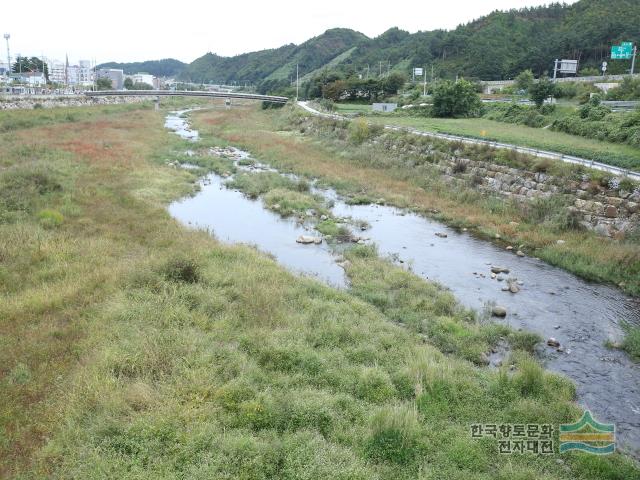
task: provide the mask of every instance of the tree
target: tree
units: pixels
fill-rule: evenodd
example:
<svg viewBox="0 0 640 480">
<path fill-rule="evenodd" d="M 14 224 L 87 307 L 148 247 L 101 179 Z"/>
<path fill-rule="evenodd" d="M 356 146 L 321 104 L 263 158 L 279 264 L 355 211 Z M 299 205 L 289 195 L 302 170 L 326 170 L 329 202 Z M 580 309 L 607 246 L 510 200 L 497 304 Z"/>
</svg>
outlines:
<svg viewBox="0 0 640 480">
<path fill-rule="evenodd" d="M 461 78 L 458 82 L 445 81 L 437 85 L 434 91 L 433 98 L 433 106 L 434 114 L 439 117 L 466 117 L 478 115 L 482 107 L 480 98 L 476 91 L 474 84 Z"/>
<path fill-rule="evenodd" d="M 152 90 L 153 88 L 154 87 L 144 82 L 134 82 L 132 86 L 132 90 Z"/>
<path fill-rule="evenodd" d="M 555 93 L 556 88 L 555 84 L 551 82 L 548 78 L 542 78 L 537 82 L 530 87 L 529 92 L 531 100 L 535 103 L 538 108 L 544 104 L 544 101 Z"/>
<path fill-rule="evenodd" d="M 16 59 L 16 60 L 12 66 L 12 71 L 15 73 L 40 72 L 44 72 L 45 78 L 48 83 L 49 80 L 49 72 L 48 65 L 42 60 L 37 57 L 32 57 L 30 58 L 19 56 Z"/>
<path fill-rule="evenodd" d="M 515 80 L 518 90 L 523 90 L 529 92 L 530 88 L 534 83 L 534 76 L 533 72 L 529 69 L 523 71 L 517 76 Z"/>
<path fill-rule="evenodd" d="M 133 90 L 134 84 L 131 78 L 130 77 L 126 77 L 128 78 L 125 78 L 123 85 L 125 89 L 129 90 Z"/>
<path fill-rule="evenodd" d="M 113 87 L 111 79 L 104 77 L 96 79 L 96 86 L 98 90 L 109 90 L 113 89 Z"/>
<path fill-rule="evenodd" d="M 383 90 L 385 94 L 397 94 L 398 90 L 403 87 L 406 81 L 405 75 L 401 73 L 392 73 L 382 80 L 381 84 Z"/>
</svg>

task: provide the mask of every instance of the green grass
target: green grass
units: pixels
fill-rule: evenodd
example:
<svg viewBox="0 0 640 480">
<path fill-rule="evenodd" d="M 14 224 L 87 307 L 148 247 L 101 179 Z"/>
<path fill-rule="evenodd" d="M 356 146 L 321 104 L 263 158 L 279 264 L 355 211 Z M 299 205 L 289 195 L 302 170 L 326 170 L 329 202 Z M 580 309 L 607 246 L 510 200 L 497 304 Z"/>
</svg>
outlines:
<svg viewBox="0 0 640 480">
<path fill-rule="evenodd" d="M 447 119 L 423 117 L 413 117 L 397 115 L 369 115 L 365 117 L 372 122 L 380 124 L 388 124 L 415 128 L 433 132 L 446 133 L 507 143 L 578 156 L 625 168 L 640 170 L 640 150 L 630 146 L 600 141 L 549 130 L 488 120 L 483 118 L 461 119 Z"/>
<path fill-rule="evenodd" d="M 113 105 L 105 105 L 98 107 L 77 108 L 73 109 L 65 108 L 53 108 L 42 111 L 38 109 L 32 110 L 3 110 L 0 115 L 0 133 L 54 124 L 79 122 L 91 120 L 108 115 L 121 113 L 124 109 L 128 111 L 135 111 L 143 108 L 148 109 L 152 108 L 152 101 L 139 104 Z"/>
<path fill-rule="evenodd" d="M 148 478 L 345 479 L 460 478 L 629 479 L 640 475 L 635 464 L 618 454 L 604 458 L 563 454 L 564 465 L 556 464 L 556 456 L 498 455 L 496 442 L 471 439 L 470 423 L 557 423 L 576 420 L 582 412 L 573 402 L 574 389 L 566 380 L 544 371 L 524 353 L 513 354 L 514 370 L 496 372 L 467 361 L 500 336 L 470 317 L 447 292 L 379 259 L 372 250 L 358 247 L 351 252 L 353 291 L 338 291 L 311 279 L 297 277 L 251 247 L 221 245 L 205 232 L 181 227 L 164 209 L 168 201 L 193 192 L 197 173 L 169 167 L 165 160 L 181 141 L 163 130 L 161 116 L 153 111 L 124 111 L 76 125 L 67 123 L 0 134 L 3 153 L 0 181 L 18 177 L 26 188 L 10 191 L 3 200 L 12 213 L 0 220 L 0 475 L 4 478 Z M 43 226 L 42 210 L 62 212 L 62 221 Z M 33 155 L 22 147 L 34 144 L 49 154 Z M 48 212 L 43 218 L 60 218 Z"/>
<path fill-rule="evenodd" d="M 289 216 L 295 214 L 304 216 L 308 210 L 313 210 L 318 216 L 327 212 L 325 202 L 321 197 L 283 188 L 276 188 L 266 192 L 263 199 L 266 206 L 270 209 L 276 211 L 284 216 Z"/>
<path fill-rule="evenodd" d="M 261 172 L 253 173 L 241 172 L 228 182 L 227 186 L 241 191 L 251 198 L 256 198 L 276 188 L 296 191 L 301 192 L 306 192 L 310 189 L 308 182 L 294 180 L 287 178 L 275 172 Z"/>
<path fill-rule="evenodd" d="M 337 113 L 342 114 L 355 114 L 370 113 L 372 112 L 372 108 L 370 104 L 341 103 L 333 103 Z"/>
<path fill-rule="evenodd" d="M 626 351 L 630 355 L 637 361 L 640 361 L 640 327 L 628 324 L 624 325 L 625 337 L 622 343 L 622 349 Z"/>
</svg>

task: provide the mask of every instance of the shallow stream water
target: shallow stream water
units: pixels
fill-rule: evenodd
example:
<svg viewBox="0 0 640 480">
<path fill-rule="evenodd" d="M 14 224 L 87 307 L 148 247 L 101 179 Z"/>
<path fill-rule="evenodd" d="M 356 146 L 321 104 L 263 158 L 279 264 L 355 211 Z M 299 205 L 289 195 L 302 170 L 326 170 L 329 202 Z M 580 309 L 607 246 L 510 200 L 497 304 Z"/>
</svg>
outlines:
<svg viewBox="0 0 640 480">
<path fill-rule="evenodd" d="M 333 202 L 332 211 L 335 217 L 350 217 L 368 222 L 371 227 L 362 233 L 377 245 L 380 255 L 389 256 L 419 275 L 448 287 L 463 305 L 480 311 L 496 303 L 509 311 L 505 321 L 512 326 L 538 333 L 545 339 L 553 336 L 562 344 L 562 351 L 544 346 L 539 352 L 547 368 L 570 377 L 577 386 L 578 402 L 592 411 L 598 421 L 616 424 L 617 443 L 636 456 L 640 456 L 640 368 L 624 352 L 605 348 L 606 340 L 619 341 L 623 336 L 621 321 L 640 325 L 640 302 L 607 285 L 593 284 L 535 258 L 518 256 L 491 243 L 418 215 L 385 205 L 349 205 L 333 191 L 315 188 L 313 193 L 320 193 Z M 251 200 L 239 192 L 225 187 L 223 177 L 211 174 L 202 180 L 201 190 L 195 195 L 170 204 L 169 212 L 184 224 L 211 230 L 223 242 L 251 244 L 270 254 L 292 271 L 313 276 L 335 287 L 349 287 L 343 269 L 335 263 L 338 257 L 326 241 L 319 245 L 302 245 L 295 242 L 299 235 L 319 235 L 312 227 L 281 216 L 266 209 L 260 200 Z M 197 132 L 189 129 L 181 111 L 167 117 L 166 126 L 185 138 L 198 140 Z M 522 284 L 517 294 L 502 291 L 507 277 L 518 279 Z M 507 267 L 510 271 L 503 281 L 491 278 L 491 265 Z M 239 157 L 246 157 L 248 153 L 237 151 Z"/>
</svg>

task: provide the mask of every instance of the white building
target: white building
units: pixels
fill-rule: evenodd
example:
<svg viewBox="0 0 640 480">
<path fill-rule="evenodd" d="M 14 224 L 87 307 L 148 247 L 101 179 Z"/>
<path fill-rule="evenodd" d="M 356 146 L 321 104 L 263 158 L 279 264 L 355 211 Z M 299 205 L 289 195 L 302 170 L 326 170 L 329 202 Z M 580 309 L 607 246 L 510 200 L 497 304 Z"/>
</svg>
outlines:
<svg viewBox="0 0 640 480">
<path fill-rule="evenodd" d="M 55 60 L 52 60 L 47 63 L 49 74 L 49 80 L 54 83 L 64 84 L 67 83 L 66 76 L 66 63 Z"/>
<path fill-rule="evenodd" d="M 145 73 L 137 73 L 129 76 L 134 84 L 137 83 L 144 83 L 150 86 L 155 88 L 157 87 L 157 83 L 156 79 L 153 75 Z"/>
<path fill-rule="evenodd" d="M 81 60 L 78 65 L 69 65 L 65 62 L 54 60 L 48 63 L 49 71 L 49 78 L 51 82 L 67 85 L 83 85 L 85 86 L 93 84 L 94 79 L 93 69 L 91 67 L 91 62 L 87 60 Z"/>
<path fill-rule="evenodd" d="M 91 85 L 94 81 L 94 72 L 92 68 L 90 60 L 80 60 L 77 72 L 77 83 L 81 85 Z"/>
</svg>

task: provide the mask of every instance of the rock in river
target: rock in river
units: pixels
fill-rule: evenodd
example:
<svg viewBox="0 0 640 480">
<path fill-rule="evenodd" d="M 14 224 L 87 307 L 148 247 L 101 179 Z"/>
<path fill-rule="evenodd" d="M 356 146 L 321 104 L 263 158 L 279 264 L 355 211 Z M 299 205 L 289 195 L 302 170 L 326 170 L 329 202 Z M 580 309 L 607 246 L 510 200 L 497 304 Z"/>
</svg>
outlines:
<svg viewBox="0 0 640 480">
<path fill-rule="evenodd" d="M 554 337 L 550 337 L 547 341 L 547 345 L 557 348 L 560 347 L 560 342 L 556 339 Z"/>
<path fill-rule="evenodd" d="M 296 240 L 297 243 L 306 244 L 318 244 L 322 243 L 322 238 L 313 236 L 305 235 L 300 235 Z"/>
<path fill-rule="evenodd" d="M 497 305 L 493 307 L 491 312 L 493 316 L 500 317 L 504 317 L 507 315 L 507 311 L 505 307 L 499 306 L 497 306 Z"/>
<path fill-rule="evenodd" d="M 504 267 L 498 266 L 492 266 L 491 268 L 491 272 L 496 274 L 503 273 L 507 274 L 511 271 L 509 269 Z"/>
</svg>

